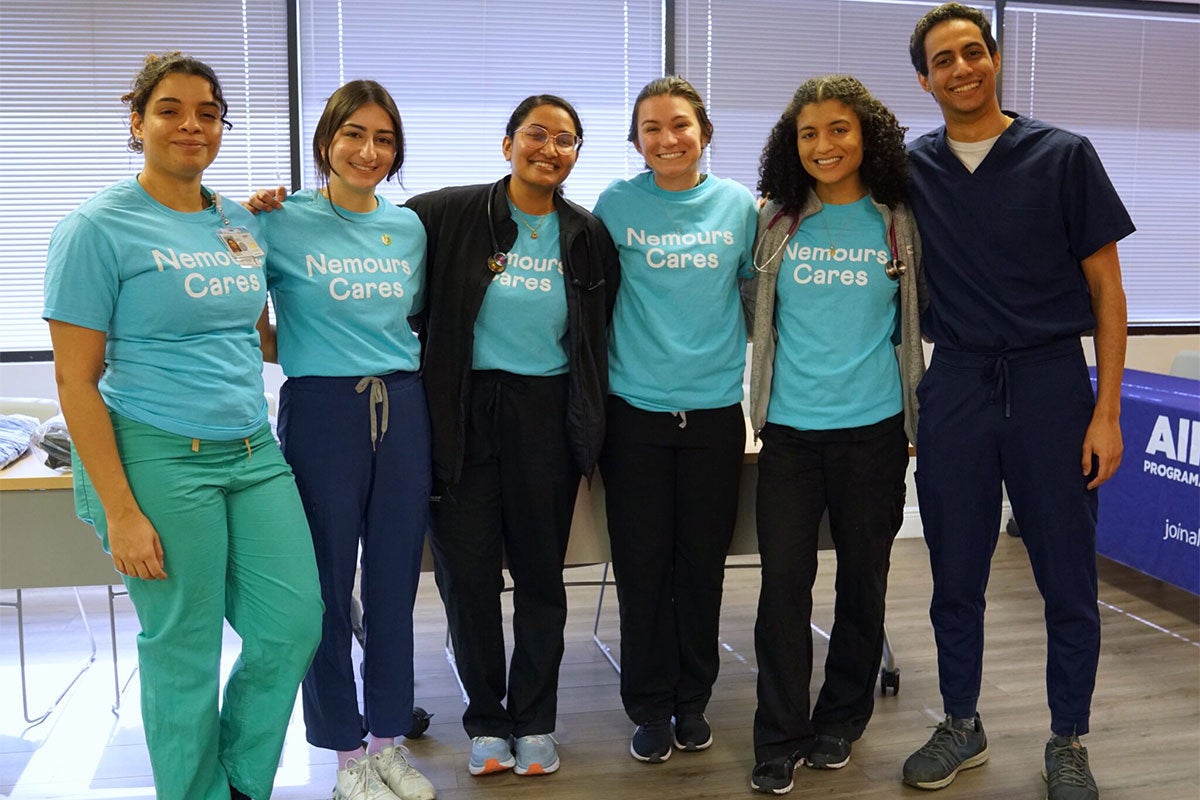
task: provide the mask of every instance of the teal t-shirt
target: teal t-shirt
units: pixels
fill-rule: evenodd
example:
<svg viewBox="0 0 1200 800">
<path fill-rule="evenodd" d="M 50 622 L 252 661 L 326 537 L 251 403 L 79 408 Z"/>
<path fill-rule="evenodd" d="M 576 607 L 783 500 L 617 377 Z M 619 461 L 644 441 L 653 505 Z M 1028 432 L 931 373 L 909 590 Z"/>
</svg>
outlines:
<svg viewBox="0 0 1200 800">
<path fill-rule="evenodd" d="M 778 336 L 767 421 L 801 430 L 829 430 L 870 425 L 902 411 L 900 377 L 893 341 L 898 322 L 898 282 L 886 276 L 885 266 L 890 258 L 883 218 L 868 196 L 852 204 L 823 206 L 821 211 L 805 219 L 786 245 L 777 280 L 776 327 Z"/>
<path fill-rule="evenodd" d="M 43 317 L 106 333 L 106 369 L 98 385 L 107 407 L 128 418 L 186 437 L 226 440 L 247 437 L 266 422 L 259 340 L 255 325 L 266 299 L 266 283 L 261 266 L 237 264 L 216 232 L 225 226 L 216 207 L 193 213 L 177 212 L 155 201 L 132 177 L 101 191 L 58 223 L 48 247 Z M 257 221 L 237 203 L 220 198 L 221 210 L 232 225 L 246 228 L 262 245 Z"/>
<path fill-rule="evenodd" d="M 560 230 L 557 212 L 541 216 L 523 214 L 528 226 L 520 222 L 522 214 L 509 201 L 510 211 L 518 228 L 517 238 L 509 252 L 505 271 L 494 276 L 486 292 L 475 323 L 473 359 L 473 368 L 501 370 L 528 376 L 547 376 L 563 374 L 569 370 L 565 340 L 567 333 L 567 306 L 559 237 Z M 536 231 L 538 238 L 532 238 L 530 227 Z"/>
<path fill-rule="evenodd" d="M 270 251 L 266 261 L 266 276 L 276 315 L 279 364 L 286 375 L 339 377 L 381 375 L 396 371 L 417 371 L 420 363 L 420 344 L 407 319 L 424 308 L 426 232 L 412 209 L 399 208 L 381 196 L 373 212 L 357 213 L 334 207 L 318 190 L 304 190 L 288 198 L 281 209 L 259 216 Z"/>
<path fill-rule="evenodd" d="M 651 411 L 681 411 L 724 407 L 741 401 L 745 365 L 746 331 L 739 298 L 738 278 L 752 275 L 751 251 L 757 220 L 755 201 L 748 190 L 735 182 L 710 175 L 696 187 L 675 193 L 655 186 L 652 173 L 646 171 L 628 180 L 618 180 L 604 190 L 593 211 L 608 228 L 620 255 L 621 275 L 609 336 L 610 391 L 636 407 Z"/>
</svg>

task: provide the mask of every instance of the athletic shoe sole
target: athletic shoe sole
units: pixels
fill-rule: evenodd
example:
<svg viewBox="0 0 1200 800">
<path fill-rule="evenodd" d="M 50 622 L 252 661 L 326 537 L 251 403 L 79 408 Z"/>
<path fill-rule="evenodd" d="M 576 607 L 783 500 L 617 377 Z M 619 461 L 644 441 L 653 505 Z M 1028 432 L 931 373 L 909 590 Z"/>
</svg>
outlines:
<svg viewBox="0 0 1200 800">
<path fill-rule="evenodd" d="M 765 793 L 777 795 L 783 795 L 791 792 L 794 787 L 794 781 L 788 783 L 786 787 L 774 788 L 765 788 L 758 785 L 751 779 L 750 785 L 753 790 L 761 793 Z"/>
<path fill-rule="evenodd" d="M 794 787 L 794 779 L 790 781 L 785 787 L 763 787 L 756 783 L 752 776 L 750 783 L 751 789 L 758 792 L 777 795 L 783 795 L 791 792 Z M 805 759 L 799 758 L 793 770 L 794 774 L 795 769 L 805 764 Z"/>
<path fill-rule="evenodd" d="M 537 763 L 533 763 L 525 767 L 518 764 L 514 769 L 515 774 L 522 776 L 532 776 L 552 774 L 558 770 L 560 765 L 560 760 L 557 759 L 547 766 Z"/>
<path fill-rule="evenodd" d="M 905 784 L 924 790 L 936 790 L 948 786 L 956 777 L 960 771 L 980 766 L 988 760 L 989 754 L 988 749 L 986 748 L 979 753 L 966 759 L 945 778 L 937 781 L 919 782 L 904 780 Z"/>
<path fill-rule="evenodd" d="M 638 753 L 631 742 L 629 750 L 632 757 L 641 762 L 655 764 L 664 762 L 669 759 L 672 751 L 669 747 L 666 751 L 661 754 L 656 754 L 649 756 L 645 756 Z"/>
<path fill-rule="evenodd" d="M 468 764 L 469 773 L 474 776 L 485 775 L 508 770 L 513 768 L 515 764 L 515 759 L 511 758 L 506 761 L 501 761 L 494 758 L 489 758 L 482 766 L 478 766 L 472 763 Z"/>
<path fill-rule="evenodd" d="M 815 763 L 811 761 L 806 761 L 806 765 L 812 769 L 823 770 L 836 770 L 844 767 L 850 762 L 850 756 L 848 756 L 841 761 L 836 763 Z"/>
<path fill-rule="evenodd" d="M 696 752 L 708 749 L 713 743 L 713 738 L 710 733 L 708 740 L 699 744 L 687 744 L 681 743 L 678 739 L 674 739 L 674 747 L 680 751 L 691 752 Z"/>
</svg>

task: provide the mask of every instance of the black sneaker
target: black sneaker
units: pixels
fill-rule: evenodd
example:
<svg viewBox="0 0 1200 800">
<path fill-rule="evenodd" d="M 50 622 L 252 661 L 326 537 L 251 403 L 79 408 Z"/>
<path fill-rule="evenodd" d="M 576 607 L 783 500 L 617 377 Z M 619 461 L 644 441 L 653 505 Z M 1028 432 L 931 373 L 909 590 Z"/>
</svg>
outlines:
<svg viewBox="0 0 1200 800">
<path fill-rule="evenodd" d="M 794 788 L 793 774 L 797 766 L 805 762 L 798 752 L 791 755 L 780 757 L 757 763 L 752 773 L 751 780 L 751 789 L 763 793 L 780 795 L 788 793 Z"/>
<path fill-rule="evenodd" d="M 672 750 L 672 737 L 670 721 L 665 719 L 642 724 L 638 726 L 631 740 L 630 753 L 637 760 L 649 763 L 660 763 L 665 761 L 670 757 Z"/>
<path fill-rule="evenodd" d="M 675 719 L 674 734 L 674 744 L 677 749 L 691 752 L 704 750 L 710 747 L 713 741 L 711 728 L 704 714 L 697 712 L 678 714 Z"/>
<path fill-rule="evenodd" d="M 1047 800 L 1098 800 L 1098 789 L 1089 768 L 1087 752 L 1077 737 L 1052 736 L 1046 745 L 1042 775 L 1047 782 Z"/>
<path fill-rule="evenodd" d="M 903 783 L 923 789 L 941 789 L 953 781 L 960 770 L 980 766 L 988 760 L 987 740 L 978 713 L 974 718 L 959 720 L 947 716 L 945 720 L 937 725 L 934 733 L 926 744 L 908 758 L 903 766 Z"/>
<path fill-rule="evenodd" d="M 817 769 L 840 769 L 849 763 L 851 752 L 851 743 L 843 738 L 819 733 L 805 761 L 808 766 Z"/>
</svg>

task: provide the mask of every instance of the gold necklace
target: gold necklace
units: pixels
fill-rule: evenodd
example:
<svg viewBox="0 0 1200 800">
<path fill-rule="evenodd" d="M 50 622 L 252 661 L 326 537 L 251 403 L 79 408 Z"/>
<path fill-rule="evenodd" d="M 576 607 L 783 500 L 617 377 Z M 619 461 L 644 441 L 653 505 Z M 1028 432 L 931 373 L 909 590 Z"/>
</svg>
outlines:
<svg viewBox="0 0 1200 800">
<path fill-rule="evenodd" d="M 536 226 L 530 224 L 523 214 L 514 204 L 512 208 L 518 219 L 529 229 L 531 238 L 536 240 L 538 237 L 538 230 L 548 217 L 549 214 L 541 216 Z"/>
<path fill-rule="evenodd" d="M 830 245 L 826 248 L 828 253 L 828 259 L 833 260 L 836 249 L 836 238 L 840 238 L 853 214 L 846 214 L 841 224 L 837 229 L 836 236 L 830 231 L 826 215 L 822 212 L 821 216 L 823 225 Z M 825 206 L 822 210 L 823 212 L 829 207 Z"/>
</svg>

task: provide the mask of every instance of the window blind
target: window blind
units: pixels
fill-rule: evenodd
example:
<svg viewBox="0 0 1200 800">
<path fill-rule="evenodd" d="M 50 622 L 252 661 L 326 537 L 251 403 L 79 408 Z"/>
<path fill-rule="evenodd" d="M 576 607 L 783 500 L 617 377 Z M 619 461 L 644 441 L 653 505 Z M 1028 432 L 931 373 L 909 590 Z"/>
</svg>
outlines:
<svg viewBox="0 0 1200 800">
<path fill-rule="evenodd" d="M 0 11 L 0 214 L 0 350 L 49 350 L 48 326 L 40 319 L 46 246 L 56 222 L 100 189 L 139 171 L 143 158 L 127 150 L 128 116 L 121 99 L 147 53 L 175 49 L 197 57 L 213 67 L 221 81 L 234 129 L 225 133 L 221 151 L 205 175 L 205 184 L 233 199 L 243 200 L 254 186 L 286 184 L 290 173 L 287 108 L 287 24 L 285 3 L 232 0 L 177 0 L 148 7 L 114 0 L 40 0 L 36 3 L 4 3 Z"/>
</svg>

